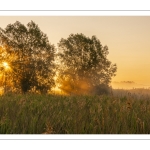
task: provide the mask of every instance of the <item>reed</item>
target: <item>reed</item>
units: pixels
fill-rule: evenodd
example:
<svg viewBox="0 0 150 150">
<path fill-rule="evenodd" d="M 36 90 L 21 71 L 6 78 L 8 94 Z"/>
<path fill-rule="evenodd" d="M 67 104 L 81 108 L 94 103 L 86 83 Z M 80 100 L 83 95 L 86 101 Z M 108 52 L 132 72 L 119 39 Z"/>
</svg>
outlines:
<svg viewBox="0 0 150 150">
<path fill-rule="evenodd" d="M 0 134 L 150 134 L 150 128 L 149 124 L 150 120 L 150 97 L 145 97 L 137 98 L 131 94 L 121 96 L 116 94 L 115 96 L 111 95 L 91 96 L 82 95 L 80 96 L 47 95 L 29 94 L 21 95 L 9 94 L 0 97 Z"/>
</svg>

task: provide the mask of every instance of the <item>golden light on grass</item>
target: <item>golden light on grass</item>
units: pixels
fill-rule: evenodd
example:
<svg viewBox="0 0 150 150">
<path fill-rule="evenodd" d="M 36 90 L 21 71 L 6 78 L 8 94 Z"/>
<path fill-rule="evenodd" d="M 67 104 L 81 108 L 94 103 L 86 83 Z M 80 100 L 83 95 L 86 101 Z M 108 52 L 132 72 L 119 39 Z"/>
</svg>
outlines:
<svg viewBox="0 0 150 150">
<path fill-rule="evenodd" d="M 66 95 L 66 94 L 61 88 L 61 87 L 60 83 L 58 83 L 58 78 L 59 74 L 58 76 L 59 72 L 56 71 L 56 74 L 54 78 L 55 83 L 55 87 L 52 88 L 50 92 L 51 93 L 57 94 L 60 95 Z"/>
<path fill-rule="evenodd" d="M 0 89 L 0 96 L 4 94 L 4 90 L 1 86 Z"/>
<path fill-rule="evenodd" d="M 56 85 L 56 86 L 52 88 L 52 93 L 61 95 L 65 95 L 65 93 L 59 88 L 60 87 Z"/>
<path fill-rule="evenodd" d="M 50 94 L 52 91 L 52 93 L 60 95 L 67 95 L 61 88 L 60 84 L 58 83 L 57 82 L 55 79 L 56 83 L 55 81 L 56 85 L 55 83 L 55 87 L 52 88 Z M 56 80 L 56 77 L 55 78 Z"/>
</svg>

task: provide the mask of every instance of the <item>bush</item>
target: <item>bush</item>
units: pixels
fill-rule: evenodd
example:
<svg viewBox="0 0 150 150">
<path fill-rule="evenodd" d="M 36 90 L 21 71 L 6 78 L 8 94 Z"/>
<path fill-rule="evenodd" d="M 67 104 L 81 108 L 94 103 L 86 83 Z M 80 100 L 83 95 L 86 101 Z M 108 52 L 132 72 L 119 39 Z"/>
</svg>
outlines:
<svg viewBox="0 0 150 150">
<path fill-rule="evenodd" d="M 92 90 L 92 94 L 99 95 L 107 94 L 105 95 L 107 95 L 111 93 L 111 87 L 107 86 L 109 85 L 102 84 L 101 85 L 95 86 Z"/>
</svg>

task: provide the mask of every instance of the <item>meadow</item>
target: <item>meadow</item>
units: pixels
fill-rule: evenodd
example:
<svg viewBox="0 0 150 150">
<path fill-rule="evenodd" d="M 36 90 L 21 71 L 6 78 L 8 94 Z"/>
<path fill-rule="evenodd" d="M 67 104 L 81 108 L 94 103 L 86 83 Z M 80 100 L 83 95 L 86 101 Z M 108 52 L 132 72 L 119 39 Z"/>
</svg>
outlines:
<svg viewBox="0 0 150 150">
<path fill-rule="evenodd" d="M 0 96 L 0 134 L 150 134 L 150 128 L 149 124 L 150 120 L 150 90 L 137 90 L 139 89 L 127 91 L 125 90 L 113 90 L 113 93 L 110 95 L 92 96 L 84 95 L 77 96 L 73 95 L 68 96 L 52 94 L 43 95 L 37 94 L 8 94 Z"/>
</svg>

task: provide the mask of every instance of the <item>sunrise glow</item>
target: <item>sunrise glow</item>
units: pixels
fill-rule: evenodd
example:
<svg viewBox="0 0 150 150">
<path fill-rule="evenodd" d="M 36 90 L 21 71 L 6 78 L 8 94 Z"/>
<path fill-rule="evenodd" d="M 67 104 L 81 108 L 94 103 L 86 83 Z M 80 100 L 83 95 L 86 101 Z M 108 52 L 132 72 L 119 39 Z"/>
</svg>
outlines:
<svg viewBox="0 0 150 150">
<path fill-rule="evenodd" d="M 16 16 L 10 17 L 5 17 L 1 16 L 0 19 L 4 21 L 1 22 L 1 27 L 4 28 L 10 23 L 13 23 L 17 20 L 26 25 L 30 20 L 34 21 L 39 25 L 41 30 L 46 33 L 50 42 L 56 46 L 61 38 L 67 38 L 71 33 L 75 34 L 78 33 L 82 33 L 87 36 L 90 37 L 94 35 L 98 38 L 103 46 L 107 45 L 109 50 L 108 59 L 113 63 L 117 63 L 117 69 L 116 76 L 112 78 L 112 84 L 111 82 L 112 87 L 117 88 L 124 88 L 130 87 L 128 88 L 139 87 L 150 87 L 150 58 L 149 60 L 150 52 L 150 41 L 149 43 L 150 35 L 150 28 L 149 30 L 150 22 L 150 16 L 73 16 L 41 16 L 43 17 L 37 16 L 35 17 L 31 16 L 21 17 L 23 16 L 14 17 Z M 3 67 L 4 65 L 6 69 L 10 68 L 7 62 L 3 62 Z M 135 83 L 128 83 L 125 81 L 132 81 Z M 59 91 L 59 88 L 55 88 L 55 91 Z M 78 24 L 74 24 L 75 21 Z"/>
<path fill-rule="evenodd" d="M 10 69 L 10 67 L 8 63 L 7 62 L 3 62 L 3 65 L 6 70 Z"/>
</svg>

